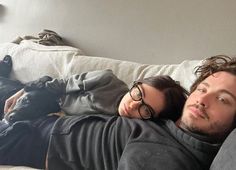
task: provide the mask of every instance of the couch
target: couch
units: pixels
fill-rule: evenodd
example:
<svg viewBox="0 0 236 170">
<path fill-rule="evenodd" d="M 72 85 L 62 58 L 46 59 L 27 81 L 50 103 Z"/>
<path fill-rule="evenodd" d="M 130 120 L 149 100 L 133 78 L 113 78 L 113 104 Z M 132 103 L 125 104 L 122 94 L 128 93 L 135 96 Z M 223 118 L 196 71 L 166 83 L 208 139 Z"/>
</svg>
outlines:
<svg viewBox="0 0 236 170">
<path fill-rule="evenodd" d="M 196 78 L 194 74 L 194 68 L 202 62 L 201 60 L 185 60 L 178 64 L 164 65 L 152 65 L 113 59 L 96 56 L 86 56 L 81 49 L 68 46 L 46 46 L 27 40 L 23 40 L 20 44 L 8 43 L 0 44 L 0 60 L 7 54 L 12 56 L 13 62 L 13 69 L 11 75 L 11 79 L 17 79 L 24 83 L 38 78 L 42 76 L 47 75 L 57 78 L 65 78 L 73 74 L 89 71 L 103 69 L 111 69 L 117 76 L 128 84 L 130 84 L 136 79 L 153 75 L 169 75 L 174 79 L 180 82 L 180 84 L 188 90 L 190 86 Z M 234 130 L 224 143 L 212 164 L 211 168 L 212 170 L 229 169 L 233 169 L 235 165 L 233 158 L 236 147 L 234 140 L 236 132 Z M 28 167 L 17 167 L 0 165 L 0 169 L 12 170 L 29 169 L 33 169 Z"/>
</svg>

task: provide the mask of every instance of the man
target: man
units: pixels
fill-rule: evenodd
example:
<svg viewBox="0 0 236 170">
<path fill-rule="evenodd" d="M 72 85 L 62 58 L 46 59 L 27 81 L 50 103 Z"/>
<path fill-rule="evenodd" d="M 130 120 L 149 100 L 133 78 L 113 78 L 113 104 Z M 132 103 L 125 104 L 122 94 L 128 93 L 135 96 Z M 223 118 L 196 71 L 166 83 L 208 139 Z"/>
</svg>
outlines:
<svg viewBox="0 0 236 170">
<path fill-rule="evenodd" d="M 181 118 L 174 122 L 170 120 L 145 121 L 137 119 L 131 119 L 122 117 L 103 115 L 88 115 L 64 117 L 57 120 L 53 127 L 51 134 L 48 151 L 48 169 L 56 170 L 73 169 L 108 170 L 117 169 L 121 170 L 166 169 L 177 169 L 181 170 L 186 169 L 209 169 L 211 163 L 221 145 L 224 140 L 234 127 L 236 111 L 236 89 L 234 88 L 236 80 L 236 60 L 225 56 L 216 56 L 207 59 L 196 71 L 200 76 L 193 85 L 191 89 L 191 93 L 186 102 Z M 25 145 L 30 146 L 32 142 L 23 141 Z"/>
</svg>

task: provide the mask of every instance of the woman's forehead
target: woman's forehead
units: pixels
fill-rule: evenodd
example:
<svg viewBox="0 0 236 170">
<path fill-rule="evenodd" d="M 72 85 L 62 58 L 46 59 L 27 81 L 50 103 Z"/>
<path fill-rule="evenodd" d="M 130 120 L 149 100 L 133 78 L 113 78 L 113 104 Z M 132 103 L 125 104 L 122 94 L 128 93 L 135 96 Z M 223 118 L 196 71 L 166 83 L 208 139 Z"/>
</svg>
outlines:
<svg viewBox="0 0 236 170">
<path fill-rule="evenodd" d="M 158 112 L 158 113 L 164 109 L 165 105 L 165 98 L 164 93 L 154 87 L 151 86 L 147 84 L 144 83 L 140 85 L 143 95 L 143 100 L 154 109 L 154 111 Z"/>
</svg>

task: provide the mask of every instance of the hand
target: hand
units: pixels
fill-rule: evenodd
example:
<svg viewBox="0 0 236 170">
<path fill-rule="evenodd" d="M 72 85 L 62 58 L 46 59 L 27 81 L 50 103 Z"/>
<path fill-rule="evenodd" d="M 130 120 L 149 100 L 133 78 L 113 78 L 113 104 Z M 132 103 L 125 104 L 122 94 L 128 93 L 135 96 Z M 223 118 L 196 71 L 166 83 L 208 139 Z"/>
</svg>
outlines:
<svg viewBox="0 0 236 170">
<path fill-rule="evenodd" d="M 24 89 L 22 89 L 10 97 L 5 101 L 4 110 L 4 114 L 6 114 L 10 112 L 14 107 L 16 103 L 16 102 L 24 93 Z"/>
</svg>

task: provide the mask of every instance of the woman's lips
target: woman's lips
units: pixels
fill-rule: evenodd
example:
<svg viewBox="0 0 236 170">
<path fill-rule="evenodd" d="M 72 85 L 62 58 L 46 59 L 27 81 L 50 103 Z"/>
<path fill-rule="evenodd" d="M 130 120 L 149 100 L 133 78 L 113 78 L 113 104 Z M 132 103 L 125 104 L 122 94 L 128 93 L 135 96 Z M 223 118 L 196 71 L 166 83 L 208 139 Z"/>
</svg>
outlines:
<svg viewBox="0 0 236 170">
<path fill-rule="evenodd" d="M 123 110 L 125 115 L 128 116 L 129 116 L 129 112 L 126 105 L 124 103 L 124 110 Z"/>
</svg>

